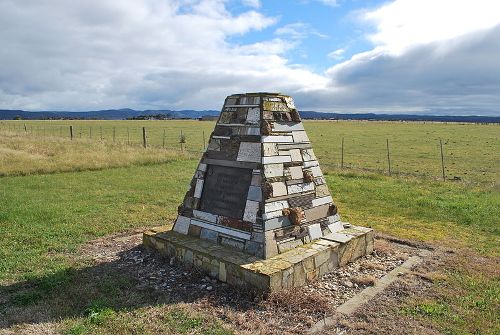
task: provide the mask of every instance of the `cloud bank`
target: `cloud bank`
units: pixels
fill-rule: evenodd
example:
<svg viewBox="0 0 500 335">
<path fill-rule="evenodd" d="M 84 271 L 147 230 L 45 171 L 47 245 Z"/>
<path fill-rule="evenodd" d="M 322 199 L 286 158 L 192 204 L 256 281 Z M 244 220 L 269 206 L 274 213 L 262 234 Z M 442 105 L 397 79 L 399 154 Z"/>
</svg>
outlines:
<svg viewBox="0 0 500 335">
<path fill-rule="evenodd" d="M 0 108 L 80 110 L 129 107 L 133 108 L 218 109 L 225 95 L 239 92 L 262 91 L 280 91 L 293 95 L 301 109 L 349 112 L 368 111 L 500 115 L 500 18 L 497 14 L 500 10 L 494 1 L 415 1 L 397 0 L 374 10 L 358 12 L 359 20 L 372 27 L 365 35 L 373 44 L 373 49 L 353 56 L 321 73 L 316 73 L 308 69 L 307 64 L 291 64 L 287 58 L 287 52 L 297 47 L 304 35 L 317 33 L 309 23 L 290 25 L 280 24 L 280 18 L 263 14 L 261 1 L 242 1 L 243 12 L 236 14 L 229 11 L 226 0 L 144 0 L 70 2 L 62 0 L 20 2 L 13 0 L 5 0 L 0 3 Z M 232 38 L 268 29 L 275 33 L 254 43 L 238 44 Z M 343 46 L 332 46 L 324 56 L 339 59 L 344 55 Z"/>
</svg>

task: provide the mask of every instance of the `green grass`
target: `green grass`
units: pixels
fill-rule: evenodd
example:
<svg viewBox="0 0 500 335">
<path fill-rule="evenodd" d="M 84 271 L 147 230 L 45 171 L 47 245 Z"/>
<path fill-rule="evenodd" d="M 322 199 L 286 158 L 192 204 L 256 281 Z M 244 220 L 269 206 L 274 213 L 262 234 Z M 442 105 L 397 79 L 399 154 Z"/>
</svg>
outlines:
<svg viewBox="0 0 500 335">
<path fill-rule="evenodd" d="M 133 228 L 160 224 L 174 219 L 177 207 L 181 200 L 196 164 L 196 160 L 184 160 L 165 164 L 57 174 L 0 178 L 0 280 L 59 270 L 66 263 L 64 254 L 75 251 L 78 245 L 96 237 Z M 500 196 L 498 192 L 439 182 L 425 182 L 415 179 L 396 179 L 382 176 L 330 173 L 327 178 L 332 194 L 345 218 L 354 223 L 368 225 L 380 231 L 403 237 L 470 247 L 482 252 L 496 255 L 498 251 Z"/>
<path fill-rule="evenodd" d="M 45 175 L 37 175 L 22 177 L 8 177 L 0 178 L 0 279 L 24 276 L 59 270 L 66 260 L 63 254 L 75 251 L 76 247 L 84 242 L 106 234 L 149 225 L 157 225 L 175 218 L 176 209 L 181 200 L 196 164 L 194 160 L 159 165 Z"/>
<path fill-rule="evenodd" d="M 36 312 L 48 311 L 60 331 L 67 334 L 112 334 L 148 333 L 227 334 L 227 329 L 216 322 L 155 295 L 130 289 L 136 283 L 118 273 L 109 273 L 104 269 L 89 267 L 76 257 L 79 246 L 87 241 L 112 233 L 161 224 L 172 221 L 197 163 L 197 157 L 203 144 L 202 131 L 210 133 L 213 123 L 193 121 L 141 122 L 119 121 L 37 121 L 26 123 L 34 126 L 34 134 L 24 134 L 23 122 L 7 122 L 0 126 L 0 154 L 9 154 L 0 156 L 0 172 L 7 176 L 0 178 L 0 284 L 0 301 L 5 289 L 10 297 L 11 315 Z M 499 156 L 498 126 L 446 124 L 344 122 L 310 122 L 305 123 L 335 200 L 344 219 L 353 223 L 370 226 L 381 232 L 408 239 L 424 241 L 453 248 L 462 259 L 442 270 L 444 279 L 433 283 L 437 296 L 408 302 L 402 309 L 403 314 L 429 322 L 448 334 L 488 333 L 488 329 L 498 328 L 499 274 L 491 270 L 498 266 L 500 225 Z M 444 182 L 432 180 L 440 174 L 438 138 L 444 138 L 448 176 L 461 176 L 465 182 Z M 181 128 L 187 139 L 187 148 L 197 153 L 183 156 L 161 149 L 163 129 L 167 129 L 166 146 L 177 147 Z M 385 138 L 390 139 L 394 171 L 402 173 L 394 177 L 385 176 Z M 148 126 L 150 142 L 158 148 L 145 150 L 140 147 L 140 126 Z M 70 123 L 76 125 L 74 141 L 58 138 L 58 131 Z M 344 165 L 349 169 L 339 170 L 341 137 L 345 139 Z M 131 145 L 126 144 L 126 127 L 134 136 Z M 92 124 L 93 140 L 85 139 L 85 131 Z M 485 264 L 477 265 L 478 253 L 486 258 Z M 103 141 L 95 137 L 103 126 Z M 109 137 L 115 127 L 116 143 Z M 5 307 L 0 304 L 0 315 Z"/>
</svg>

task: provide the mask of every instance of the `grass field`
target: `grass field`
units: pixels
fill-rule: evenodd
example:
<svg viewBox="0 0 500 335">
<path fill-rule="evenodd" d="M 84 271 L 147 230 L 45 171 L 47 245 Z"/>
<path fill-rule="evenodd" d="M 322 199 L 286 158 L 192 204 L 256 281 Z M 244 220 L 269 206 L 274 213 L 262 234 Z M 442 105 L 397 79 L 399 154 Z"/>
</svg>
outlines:
<svg viewBox="0 0 500 335">
<path fill-rule="evenodd" d="M 315 151 L 325 169 L 338 170 L 342 163 L 341 144 L 344 138 L 344 151 L 343 164 L 344 168 L 358 171 L 363 170 L 388 174 L 387 139 L 389 143 L 392 174 L 405 174 L 431 178 L 441 178 L 442 170 L 439 139 L 443 145 L 446 178 L 451 179 L 456 177 L 466 182 L 493 185 L 500 181 L 500 126 L 496 125 L 392 122 L 362 122 L 305 121 L 305 126 L 310 138 L 314 145 Z M 70 135 L 69 126 L 73 125 L 74 140 L 122 144 L 139 148 L 142 144 L 142 127 L 146 127 L 148 145 L 152 147 L 181 150 L 180 136 L 182 131 L 186 141 L 182 148 L 193 153 L 200 153 L 207 141 L 215 123 L 185 120 L 184 121 L 0 121 L 0 129 L 7 130 L 26 136 L 62 138 L 68 139 Z M 2 144 L 9 149 L 17 144 Z M 0 175 L 9 173 L 0 167 Z M 22 150 L 17 156 L 22 156 L 26 150 Z M 0 145 L 8 140 L 3 138 Z"/>
<path fill-rule="evenodd" d="M 4 308 L 38 306 L 45 299 L 58 299 L 58 288 L 80 284 L 75 272 L 86 268 L 86 263 L 75 257 L 83 243 L 108 234 L 157 225 L 173 220 L 179 203 L 195 168 L 204 141 L 200 132 L 205 131 L 207 138 L 213 123 L 193 121 L 159 122 L 71 122 L 82 126 L 82 138 L 78 136 L 72 141 L 47 130 L 70 122 L 26 122 L 28 128 L 45 127 L 45 133 L 24 134 L 24 122 L 5 122 L 0 129 L 0 202 L 0 318 Z M 409 300 L 400 310 L 402 314 L 415 316 L 449 334 L 494 334 L 499 329 L 500 283 L 498 268 L 500 226 L 499 151 L 498 126 L 406 123 L 332 122 L 307 122 L 306 127 L 327 177 L 331 192 L 345 220 L 374 227 L 378 232 L 449 248 L 455 252 L 457 261 L 436 275 L 435 287 L 441 295 Z M 83 292 L 75 293 L 83 312 L 57 314 L 57 327 L 68 334 L 101 333 L 127 334 L 141 331 L 131 326 L 136 322 L 144 322 L 144 328 L 173 333 L 228 333 L 226 325 L 190 311 L 181 306 L 170 305 L 154 325 L 150 324 L 157 307 L 116 312 L 98 304 L 101 298 L 124 304 L 127 297 L 116 297 L 117 291 L 104 288 L 92 293 L 92 300 Z M 139 136 L 134 141 L 135 145 L 127 145 L 126 127 L 139 129 L 145 125 L 155 148 L 141 149 Z M 448 139 L 444 141 L 449 176 L 462 176 L 463 181 L 445 182 L 433 179 L 440 174 L 439 138 Z M 397 171 L 408 173 L 391 177 L 383 175 L 386 137 L 392 142 L 394 166 Z M 186 136 L 188 153 L 162 149 L 163 129 L 169 129 L 169 144 L 176 147 L 181 128 Z M 85 138 L 83 131 L 90 123 L 96 129 L 103 126 L 103 140 Z M 115 287 L 121 293 L 126 292 L 127 283 L 119 278 L 109 278 L 108 286 Z M 352 169 L 338 169 L 341 137 L 345 140 L 344 164 Z M 17 286 L 35 282 L 30 292 L 16 294 Z M 13 301 L 2 301 L 2 291 L 15 296 Z M 489 260 L 480 266 L 474 261 L 478 256 Z M 90 322 L 88 310 L 95 311 L 96 322 Z M 108 136 L 115 126 L 115 143 Z"/>
</svg>

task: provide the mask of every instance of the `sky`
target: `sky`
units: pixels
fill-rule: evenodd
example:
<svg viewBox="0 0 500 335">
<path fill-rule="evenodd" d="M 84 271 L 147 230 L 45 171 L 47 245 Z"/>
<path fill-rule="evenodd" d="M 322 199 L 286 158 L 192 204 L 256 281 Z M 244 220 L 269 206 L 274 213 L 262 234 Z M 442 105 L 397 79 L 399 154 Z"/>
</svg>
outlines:
<svg viewBox="0 0 500 335">
<path fill-rule="evenodd" d="M 500 1 L 496 0 L 230 0 L 92 0 L 78 1 L 56 0 L 0 0 L 0 109 L 51 110 L 79 111 L 118 108 L 151 109 L 220 109 L 226 95 L 248 92 L 281 92 L 292 96 L 300 110 L 351 113 L 364 112 L 463 115 L 500 115 Z"/>
</svg>

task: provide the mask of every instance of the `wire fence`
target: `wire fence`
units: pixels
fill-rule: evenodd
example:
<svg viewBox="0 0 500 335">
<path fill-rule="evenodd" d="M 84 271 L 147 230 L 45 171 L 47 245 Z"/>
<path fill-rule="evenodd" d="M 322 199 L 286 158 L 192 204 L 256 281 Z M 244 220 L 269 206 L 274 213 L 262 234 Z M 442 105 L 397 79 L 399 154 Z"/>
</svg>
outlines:
<svg viewBox="0 0 500 335">
<path fill-rule="evenodd" d="M 411 175 L 446 180 L 461 180 L 498 183 L 500 176 L 500 144 L 498 127 L 494 125 L 469 125 L 372 123 L 350 123 L 305 121 L 306 128 L 316 154 L 324 170 L 360 170 L 390 175 Z M 0 130 L 13 132 L 27 136 L 62 138 L 75 141 L 81 139 L 149 148 L 161 148 L 201 154 L 207 147 L 210 134 L 215 122 L 187 121 L 151 121 L 144 123 L 132 121 L 25 121 L 0 121 Z"/>
</svg>

